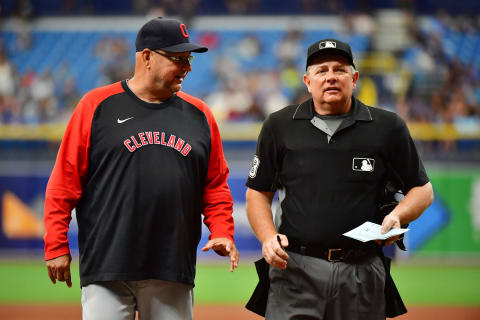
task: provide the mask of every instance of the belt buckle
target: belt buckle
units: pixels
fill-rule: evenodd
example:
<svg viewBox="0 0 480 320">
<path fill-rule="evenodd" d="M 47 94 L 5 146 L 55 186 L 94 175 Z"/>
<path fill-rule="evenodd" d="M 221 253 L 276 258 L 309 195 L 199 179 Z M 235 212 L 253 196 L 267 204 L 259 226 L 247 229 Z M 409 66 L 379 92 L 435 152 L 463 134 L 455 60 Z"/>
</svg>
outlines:
<svg viewBox="0 0 480 320">
<path fill-rule="evenodd" d="M 328 256 L 327 260 L 331 262 L 334 262 L 341 261 L 341 259 L 336 259 L 332 258 L 332 252 L 339 251 L 343 250 L 339 248 L 340 249 L 328 249 Z"/>
</svg>

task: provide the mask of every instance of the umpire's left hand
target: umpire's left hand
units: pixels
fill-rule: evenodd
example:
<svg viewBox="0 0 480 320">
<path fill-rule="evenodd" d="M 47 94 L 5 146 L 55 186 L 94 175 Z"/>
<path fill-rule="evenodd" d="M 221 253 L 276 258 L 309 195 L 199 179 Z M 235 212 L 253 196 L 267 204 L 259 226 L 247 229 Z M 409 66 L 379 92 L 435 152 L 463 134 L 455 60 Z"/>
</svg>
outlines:
<svg viewBox="0 0 480 320">
<path fill-rule="evenodd" d="M 70 254 L 66 254 L 68 255 L 63 255 L 46 261 L 46 265 L 48 270 L 48 274 L 53 284 L 55 284 L 57 280 L 62 282 L 66 282 L 67 286 L 70 287 L 72 286 L 70 268 L 72 258 Z"/>
<path fill-rule="evenodd" d="M 401 224 L 398 215 L 391 213 L 387 215 L 386 215 L 382 223 L 381 233 L 384 234 L 391 230 L 393 228 L 401 228 Z M 401 237 L 399 236 L 395 236 L 382 241 L 384 242 L 378 241 L 376 242 L 380 244 L 383 246 L 388 246 L 394 243 Z"/>
<path fill-rule="evenodd" d="M 205 252 L 213 248 L 213 249 L 218 255 L 225 256 L 229 255 L 230 259 L 230 271 L 233 272 L 238 266 L 239 259 L 239 255 L 238 251 L 234 242 L 227 238 L 216 238 L 209 240 L 206 244 L 201 250 Z"/>
</svg>

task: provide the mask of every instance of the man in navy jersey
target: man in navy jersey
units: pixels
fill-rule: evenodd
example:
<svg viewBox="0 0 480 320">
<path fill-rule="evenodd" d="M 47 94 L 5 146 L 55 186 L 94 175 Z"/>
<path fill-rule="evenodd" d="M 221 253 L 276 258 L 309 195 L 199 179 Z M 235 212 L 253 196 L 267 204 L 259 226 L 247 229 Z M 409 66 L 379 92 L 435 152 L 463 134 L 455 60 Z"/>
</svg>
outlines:
<svg viewBox="0 0 480 320">
<path fill-rule="evenodd" d="M 197 247 L 201 236 L 201 220 L 210 229 L 210 237 L 202 251 L 213 249 L 217 254 L 230 257 L 230 272 L 238 266 L 239 255 L 233 240 L 234 226 L 232 215 L 233 202 L 227 182 L 228 169 L 224 156 L 218 127 L 210 110 L 204 102 L 180 91 L 183 81 L 192 68 L 193 52 L 206 52 L 207 48 L 191 42 L 187 27 L 175 19 L 156 18 L 146 23 L 139 31 L 136 40 L 136 60 L 134 76 L 130 79 L 92 90 L 81 99 L 70 120 L 60 147 L 55 165 L 47 186 L 44 219 L 46 228 L 45 241 L 45 257 L 49 276 L 52 282 L 64 281 L 71 287 L 70 265 L 71 259 L 67 235 L 72 209 L 75 208 L 79 231 L 80 277 L 82 292 L 82 309 L 84 319 L 134 319 L 137 310 L 140 319 L 191 319 Z"/>
<path fill-rule="evenodd" d="M 265 121 L 258 140 L 256 153 L 247 183 L 247 212 L 250 224 L 261 243 L 263 256 L 269 265 L 269 287 L 265 318 L 275 320 L 298 319 L 341 320 L 380 319 L 406 312 L 388 271 L 388 266 L 378 243 L 363 243 L 342 235 L 368 221 L 381 223 L 383 233 L 417 219 L 433 200 L 432 188 L 404 121 L 394 113 L 366 106 L 352 95 L 359 76 L 356 70 L 350 45 L 335 39 L 325 39 L 312 44 L 308 50 L 304 82 L 313 97 L 298 105 L 292 105 L 270 115 Z M 391 174 L 397 175 L 407 196 L 385 217 L 379 215 L 380 200 Z M 271 209 L 272 199 L 277 190 L 280 204 L 274 222 Z M 397 238 L 388 239 L 386 245 L 393 243 Z"/>
</svg>

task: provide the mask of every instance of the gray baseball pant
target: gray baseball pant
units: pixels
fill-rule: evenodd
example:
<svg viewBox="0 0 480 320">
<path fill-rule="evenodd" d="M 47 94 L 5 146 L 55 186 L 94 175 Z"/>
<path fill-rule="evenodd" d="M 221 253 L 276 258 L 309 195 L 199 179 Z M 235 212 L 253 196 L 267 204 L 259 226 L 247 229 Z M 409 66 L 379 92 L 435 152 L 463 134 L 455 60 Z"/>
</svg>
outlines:
<svg viewBox="0 0 480 320">
<path fill-rule="evenodd" d="M 385 301 L 384 290 L 386 273 L 380 257 L 375 254 L 362 257 L 346 262 L 330 262 L 323 259 L 306 256 L 291 252 L 286 248 L 289 258 L 287 262 L 287 268 L 283 270 L 271 267 L 269 272 L 270 280 L 270 287 L 265 319 L 270 320 L 380 320 L 385 320 Z"/>
<path fill-rule="evenodd" d="M 134 320 L 136 311 L 138 311 L 139 320 L 158 320 L 162 319 L 177 320 L 188 320 L 193 318 L 193 287 L 186 284 L 152 279 L 147 280 L 135 281 L 106 281 L 98 282 L 82 287 L 82 320 Z"/>
</svg>

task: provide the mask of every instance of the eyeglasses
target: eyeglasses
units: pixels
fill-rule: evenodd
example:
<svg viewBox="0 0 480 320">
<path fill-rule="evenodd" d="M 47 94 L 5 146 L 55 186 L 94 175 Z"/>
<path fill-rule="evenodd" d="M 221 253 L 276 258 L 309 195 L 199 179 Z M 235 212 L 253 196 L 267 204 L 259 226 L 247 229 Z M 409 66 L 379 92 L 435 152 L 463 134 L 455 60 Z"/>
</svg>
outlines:
<svg viewBox="0 0 480 320">
<path fill-rule="evenodd" d="M 173 56 L 169 55 L 159 52 L 152 50 L 154 52 L 169 59 L 170 60 L 176 63 L 184 62 L 188 62 L 190 65 L 193 61 L 194 59 L 194 56 Z"/>
</svg>

